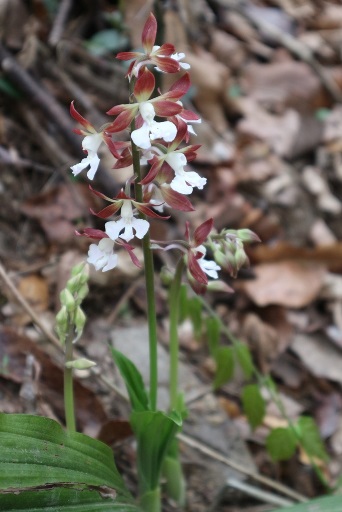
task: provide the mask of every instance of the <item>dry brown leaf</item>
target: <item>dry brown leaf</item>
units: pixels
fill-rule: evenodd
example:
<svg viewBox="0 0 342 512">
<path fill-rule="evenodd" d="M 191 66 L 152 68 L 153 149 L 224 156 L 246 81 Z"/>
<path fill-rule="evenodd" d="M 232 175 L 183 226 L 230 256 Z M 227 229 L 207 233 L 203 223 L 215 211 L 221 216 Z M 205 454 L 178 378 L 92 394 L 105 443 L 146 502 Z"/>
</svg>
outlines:
<svg viewBox="0 0 342 512">
<path fill-rule="evenodd" d="M 301 360 L 304 365 L 311 373 L 317 377 L 322 377 L 342 384 L 342 354 L 341 350 L 335 347 L 324 334 L 316 334 L 309 336 L 305 334 L 298 334 L 295 338 L 291 346 L 291 350 L 293 350 Z"/>
<path fill-rule="evenodd" d="M 246 281 L 240 284 L 249 297 L 259 306 L 265 306 L 273 304 L 281 305 L 294 308 L 300 308 L 309 304 L 316 299 L 321 289 L 326 271 L 325 266 L 309 262 L 291 261 L 282 261 L 282 262 L 262 264 L 253 268 L 256 278 L 250 281 Z"/>
<path fill-rule="evenodd" d="M 263 64 L 257 64 L 253 63 L 246 68 L 242 81 L 244 89 L 250 97 L 273 111 L 281 112 L 288 107 L 302 113 L 309 113 L 318 108 L 328 106 L 329 103 L 323 92 L 320 80 L 308 64 L 291 60 L 279 63 Z"/>
<path fill-rule="evenodd" d="M 336 272 L 342 272 L 342 242 L 338 242 L 334 244 L 319 246 L 313 249 L 301 247 L 297 247 L 285 242 L 281 242 L 271 247 L 261 244 L 255 247 L 249 253 L 252 262 L 255 263 L 274 262 L 286 260 L 306 260 L 323 264 L 330 270 Z"/>
<path fill-rule="evenodd" d="M 29 275 L 20 279 L 18 287 L 19 291 L 22 295 L 30 304 L 37 312 L 43 311 L 47 309 L 49 304 L 49 291 L 46 279 L 42 277 L 35 275 Z"/>
</svg>

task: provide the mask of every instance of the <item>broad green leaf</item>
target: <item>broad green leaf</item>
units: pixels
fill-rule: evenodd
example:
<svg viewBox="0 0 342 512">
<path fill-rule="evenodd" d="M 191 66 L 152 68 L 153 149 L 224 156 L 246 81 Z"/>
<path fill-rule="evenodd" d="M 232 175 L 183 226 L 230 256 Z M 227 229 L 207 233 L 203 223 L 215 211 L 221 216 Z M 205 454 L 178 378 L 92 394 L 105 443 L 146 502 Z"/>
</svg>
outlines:
<svg viewBox="0 0 342 512">
<path fill-rule="evenodd" d="M 208 317 L 206 320 L 206 324 L 207 340 L 210 352 L 213 357 L 215 357 L 215 354 L 219 346 L 220 337 L 220 333 L 221 327 L 219 319 L 215 317 Z"/>
<path fill-rule="evenodd" d="M 288 460 L 294 455 L 296 448 L 298 442 L 294 433 L 290 428 L 276 428 L 271 431 L 266 440 L 266 447 L 268 452 L 273 460 L 277 461 L 282 460 Z"/>
<path fill-rule="evenodd" d="M 128 45 L 128 40 L 126 36 L 119 31 L 115 29 L 106 29 L 96 33 L 92 38 L 85 42 L 85 45 L 92 54 L 99 56 L 103 55 L 109 52 L 115 52 L 120 50 Z"/>
<path fill-rule="evenodd" d="M 0 438 L 1 442 L 0 459 L 0 492 L 11 492 L 1 497 L 1 511 L 5 502 L 8 506 L 17 505 L 11 510 L 40 510 L 45 502 L 50 504 L 49 511 L 67 512 L 61 507 L 71 502 L 76 506 L 80 503 L 79 499 L 81 495 L 92 504 L 87 510 L 103 510 L 100 505 L 110 503 L 113 511 L 134 509 L 133 501 L 116 469 L 110 448 L 101 442 L 79 433 L 64 432 L 58 423 L 50 419 L 36 416 L 0 414 Z M 105 500 L 104 495 L 110 496 Z"/>
<path fill-rule="evenodd" d="M 252 428 L 256 428 L 262 421 L 265 414 L 265 403 L 260 391 L 259 387 L 255 384 L 251 384 L 244 387 L 242 391 L 242 401 L 244 410 L 247 416 L 249 422 Z"/>
<path fill-rule="evenodd" d="M 271 512 L 341 512 L 342 508 L 342 496 L 330 496 L 317 499 L 311 500 L 305 503 L 303 503 L 289 507 L 278 509 Z"/>
<path fill-rule="evenodd" d="M 179 415 L 175 413 L 167 414 L 162 412 L 147 411 L 143 412 L 133 412 L 130 419 L 132 428 L 137 438 L 138 446 L 137 455 L 138 473 L 140 480 L 140 494 L 143 495 L 158 488 L 162 466 L 165 457 L 173 440 L 178 432 L 181 425 L 182 421 Z"/>
<path fill-rule="evenodd" d="M 137 505 L 128 503 L 118 502 L 110 498 L 110 492 L 107 498 L 105 489 L 98 491 L 89 491 L 81 488 L 77 489 L 72 489 L 55 487 L 48 490 L 31 491 L 21 492 L 18 494 L 0 494 L 0 508 L 1 512 L 95 512 L 141 512 Z"/>
<path fill-rule="evenodd" d="M 213 383 L 214 390 L 220 387 L 225 383 L 232 378 L 234 371 L 234 358 L 233 349 L 230 347 L 219 347 L 216 351 L 215 357 L 216 365 L 216 371 Z"/>
<path fill-rule="evenodd" d="M 297 428 L 301 438 L 301 444 L 307 454 L 313 457 L 316 457 L 322 460 L 327 460 L 328 458 L 323 442 L 322 442 L 318 428 L 313 418 L 307 416 L 303 416 L 299 418 L 297 424 Z"/>
<path fill-rule="evenodd" d="M 233 348 L 238 361 L 244 374 L 247 379 L 251 378 L 254 372 L 254 366 L 251 355 L 250 351 L 247 345 L 242 343 L 236 343 Z"/>
<path fill-rule="evenodd" d="M 112 348 L 111 347 L 112 356 L 116 365 L 118 366 L 120 373 L 125 382 L 133 411 L 145 411 L 149 409 L 148 398 L 142 377 L 135 364 L 120 352 Z"/>
<path fill-rule="evenodd" d="M 202 304 L 200 300 L 195 296 L 188 300 L 188 313 L 193 324 L 195 337 L 198 340 L 200 340 L 202 332 Z"/>
</svg>

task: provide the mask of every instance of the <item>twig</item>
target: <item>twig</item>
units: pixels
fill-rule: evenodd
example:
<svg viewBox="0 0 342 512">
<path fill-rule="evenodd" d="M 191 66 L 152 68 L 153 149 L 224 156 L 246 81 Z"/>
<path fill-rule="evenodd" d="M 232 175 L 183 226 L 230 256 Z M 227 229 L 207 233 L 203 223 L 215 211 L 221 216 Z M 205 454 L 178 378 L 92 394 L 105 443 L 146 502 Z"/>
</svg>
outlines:
<svg viewBox="0 0 342 512">
<path fill-rule="evenodd" d="M 73 123 L 66 110 L 62 108 L 53 96 L 43 86 L 38 84 L 30 74 L 24 69 L 20 65 L 0 43 L 0 59 L 1 67 L 5 74 L 10 80 L 25 96 L 29 100 L 37 104 L 50 120 L 57 126 L 59 130 L 69 142 L 76 154 L 83 155 L 80 144 L 79 138 L 73 132 Z"/>
<path fill-rule="evenodd" d="M 54 168 L 32 161 L 15 156 L 11 154 L 12 153 L 2 146 L 0 146 L 0 165 L 15 166 L 23 168 L 31 168 L 37 171 L 42 173 L 51 174 L 54 172 Z"/>
<path fill-rule="evenodd" d="M 283 485 L 255 472 L 212 449 L 207 447 L 207 446 L 193 438 L 185 434 L 178 434 L 178 438 L 187 445 L 195 449 L 211 458 L 221 462 L 226 465 L 264 485 L 274 489 L 283 494 L 299 502 L 303 502 L 307 501 L 307 498 L 301 494 Z"/>
<path fill-rule="evenodd" d="M 59 341 L 57 337 L 52 334 L 41 321 L 38 316 L 23 296 L 17 289 L 1 263 L 0 264 L 0 277 L 12 293 L 16 300 L 29 315 L 33 321 L 39 328 L 49 341 L 50 341 L 61 351 L 61 346 Z"/>
<path fill-rule="evenodd" d="M 277 495 L 273 493 L 268 492 L 237 479 L 232 477 L 228 479 L 226 483 L 227 487 L 231 487 L 241 491 L 248 495 L 266 503 L 267 503 L 281 507 L 289 506 L 293 504 L 293 501 L 282 498 Z"/>
<path fill-rule="evenodd" d="M 62 0 L 60 3 L 58 12 L 55 18 L 48 40 L 48 43 L 52 46 L 56 46 L 60 39 L 72 4 L 72 0 Z"/>
<path fill-rule="evenodd" d="M 293 54 L 306 63 L 311 66 L 320 79 L 325 88 L 331 96 L 334 101 L 338 102 L 342 102 L 342 93 L 335 81 L 326 71 L 316 59 L 308 46 L 301 42 L 291 35 L 281 30 L 277 27 L 263 19 L 255 17 L 248 9 L 246 3 L 239 0 L 215 0 L 217 4 L 237 12 L 255 26 L 259 31 L 290 51 Z"/>
</svg>

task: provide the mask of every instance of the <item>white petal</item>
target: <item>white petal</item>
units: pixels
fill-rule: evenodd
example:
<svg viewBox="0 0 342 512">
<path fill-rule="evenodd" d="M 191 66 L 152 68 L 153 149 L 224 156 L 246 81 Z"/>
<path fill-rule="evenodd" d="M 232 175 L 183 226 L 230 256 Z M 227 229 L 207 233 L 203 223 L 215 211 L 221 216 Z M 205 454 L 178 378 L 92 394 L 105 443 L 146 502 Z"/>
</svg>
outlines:
<svg viewBox="0 0 342 512">
<path fill-rule="evenodd" d="M 183 167 L 187 164 L 187 160 L 184 154 L 182 153 L 170 152 L 165 158 L 166 162 L 168 163 L 175 172 L 175 173 L 184 171 Z"/>
<path fill-rule="evenodd" d="M 125 223 L 123 219 L 122 218 L 117 221 L 110 221 L 105 223 L 105 231 L 111 240 L 115 241 L 119 236 L 120 231 L 125 228 Z"/>
<path fill-rule="evenodd" d="M 137 238 L 142 239 L 145 235 L 147 232 L 150 226 L 148 221 L 141 219 L 137 219 L 135 218 L 132 223 L 132 225 L 136 232 L 135 235 Z"/>
<path fill-rule="evenodd" d="M 78 175 L 81 172 L 86 168 L 89 166 L 89 158 L 87 155 L 80 163 L 73 165 L 75 166 L 71 166 L 71 170 L 72 170 L 74 176 Z"/>
<path fill-rule="evenodd" d="M 89 248 L 87 262 L 94 265 L 96 270 L 100 270 L 102 267 L 102 271 L 106 271 L 111 269 L 115 267 L 117 263 L 117 255 L 113 254 L 114 242 L 107 238 L 103 238 L 105 239 L 101 239 L 98 245 L 92 243 Z"/>
<path fill-rule="evenodd" d="M 90 151 L 88 156 L 90 168 L 87 173 L 87 177 L 91 180 L 93 180 L 99 165 L 100 161 L 100 159 L 96 153 L 92 154 L 91 155 Z"/>
<path fill-rule="evenodd" d="M 208 275 L 214 279 L 218 279 L 218 275 L 217 271 L 222 269 L 218 266 L 215 261 L 211 260 L 206 260 L 203 258 L 201 258 L 197 260 L 202 270 Z"/>
<path fill-rule="evenodd" d="M 131 133 L 131 137 L 135 145 L 143 149 L 147 149 L 150 148 L 151 144 L 149 136 L 149 127 L 147 123 L 144 123 L 141 128 L 135 130 Z"/>
<path fill-rule="evenodd" d="M 108 271 L 116 267 L 118 262 L 118 256 L 115 254 L 113 254 L 108 257 L 108 259 L 107 264 L 103 267 L 102 272 Z"/>
<path fill-rule="evenodd" d="M 154 139 L 162 138 L 164 141 L 169 142 L 173 141 L 177 134 L 177 128 L 174 124 L 169 121 L 160 122 L 152 121 L 150 128 L 151 134 L 150 136 L 151 140 L 156 140 Z"/>
<path fill-rule="evenodd" d="M 173 190 L 180 193 L 181 194 L 187 195 L 192 193 L 193 189 L 193 187 L 188 185 L 185 180 L 183 176 L 179 175 L 176 175 L 174 179 L 171 181 L 170 186 Z"/>
<path fill-rule="evenodd" d="M 100 146 L 103 141 L 102 134 L 100 133 L 96 133 L 89 135 L 85 136 L 82 142 L 82 148 L 87 151 L 92 151 L 96 153 L 98 150 Z"/>
<path fill-rule="evenodd" d="M 153 106 L 152 103 L 148 102 L 143 102 L 139 104 L 139 110 L 142 117 L 144 121 L 145 122 L 149 125 L 151 124 L 154 119 L 155 115 L 155 111 Z"/>
<path fill-rule="evenodd" d="M 184 173 L 186 174 L 185 178 L 188 184 L 189 183 L 192 187 L 196 187 L 201 190 L 203 188 L 207 181 L 207 179 L 199 176 L 198 173 L 197 173 L 193 171 L 192 171 Z"/>
<path fill-rule="evenodd" d="M 125 224 L 125 228 L 123 233 L 119 236 L 128 242 L 133 238 L 134 238 L 133 228 L 133 224 L 131 223 L 127 224 Z"/>
</svg>

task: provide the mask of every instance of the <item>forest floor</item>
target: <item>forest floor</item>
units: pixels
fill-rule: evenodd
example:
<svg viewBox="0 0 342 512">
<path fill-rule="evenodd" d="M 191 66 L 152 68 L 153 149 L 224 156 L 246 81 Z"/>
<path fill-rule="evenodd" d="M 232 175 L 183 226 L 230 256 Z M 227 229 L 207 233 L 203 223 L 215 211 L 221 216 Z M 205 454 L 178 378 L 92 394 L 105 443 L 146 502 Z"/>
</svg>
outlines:
<svg viewBox="0 0 342 512">
<path fill-rule="evenodd" d="M 157 220 L 151 223 L 152 238 L 159 240 L 182 238 L 186 219 L 193 228 L 213 216 L 217 230 L 250 228 L 263 242 L 248 248 L 249 263 L 234 280 L 227 273 L 223 278 L 236 293 L 209 293 L 205 298 L 236 338 L 248 344 L 260 374 L 273 376 L 286 410 L 286 418 L 268 397 L 264 423 L 252 431 L 241 406 L 241 390 L 246 381 L 240 373 L 213 393 L 214 366 L 203 331 L 195 332 L 189 318 L 180 325 L 181 351 L 181 380 L 190 413 L 180 445 L 188 486 L 188 511 L 266 512 L 290 501 L 319 496 L 327 492 L 304 450 L 298 450 L 289 461 L 273 462 L 264 445 L 271 430 L 285 425 L 303 415 L 314 417 L 330 459 L 314 459 L 329 487 L 337 486 L 342 470 L 342 9 L 340 1 L 300 0 L 237 1 L 229 0 L 176 0 L 165 3 L 165 39 L 187 55 L 193 85 L 185 103 L 204 119 L 191 143 L 202 145 L 191 167 L 208 180 L 206 188 L 195 195 L 195 213 L 178 212 L 167 224 Z M 70 102 L 98 128 L 109 119 L 105 112 L 128 98 L 124 66 L 114 58 L 116 53 L 141 46 L 141 31 L 152 5 L 142 0 L 126 2 L 100 1 L 9 0 L 0 2 L 0 284 L 0 392 L 2 412 L 38 413 L 64 422 L 62 387 L 62 356 L 54 332 L 55 316 L 60 307 L 59 296 L 74 265 L 85 259 L 90 241 L 75 235 L 75 230 L 98 226 L 88 209 L 99 209 L 101 201 L 90 194 L 86 178 L 73 178 L 69 168 L 82 158 L 81 137 L 72 131 L 78 126 L 68 113 Z M 136 489 L 135 456 L 122 384 L 109 354 L 108 343 L 130 354 L 145 376 L 147 360 L 146 306 L 143 275 L 123 253 L 117 270 L 106 273 L 90 271 L 90 292 L 84 304 L 88 322 L 77 352 L 97 362 L 97 371 L 78 371 L 75 389 L 79 430 L 112 445 L 117 463 L 133 493 Z M 160 268 L 174 261 L 168 256 L 156 254 L 157 309 L 160 341 L 161 402 L 166 391 L 168 295 L 159 278 Z M 131 174 L 131 169 L 112 170 L 113 158 L 104 147 L 94 187 L 113 198 Z M 178 510 L 172 502 L 165 502 L 165 511 Z M 256 487 L 263 493 L 259 501 L 255 496 Z M 171 82 L 167 78 L 161 89 L 166 90 Z M 229 340 L 222 337 L 221 343 L 228 346 Z"/>
</svg>

